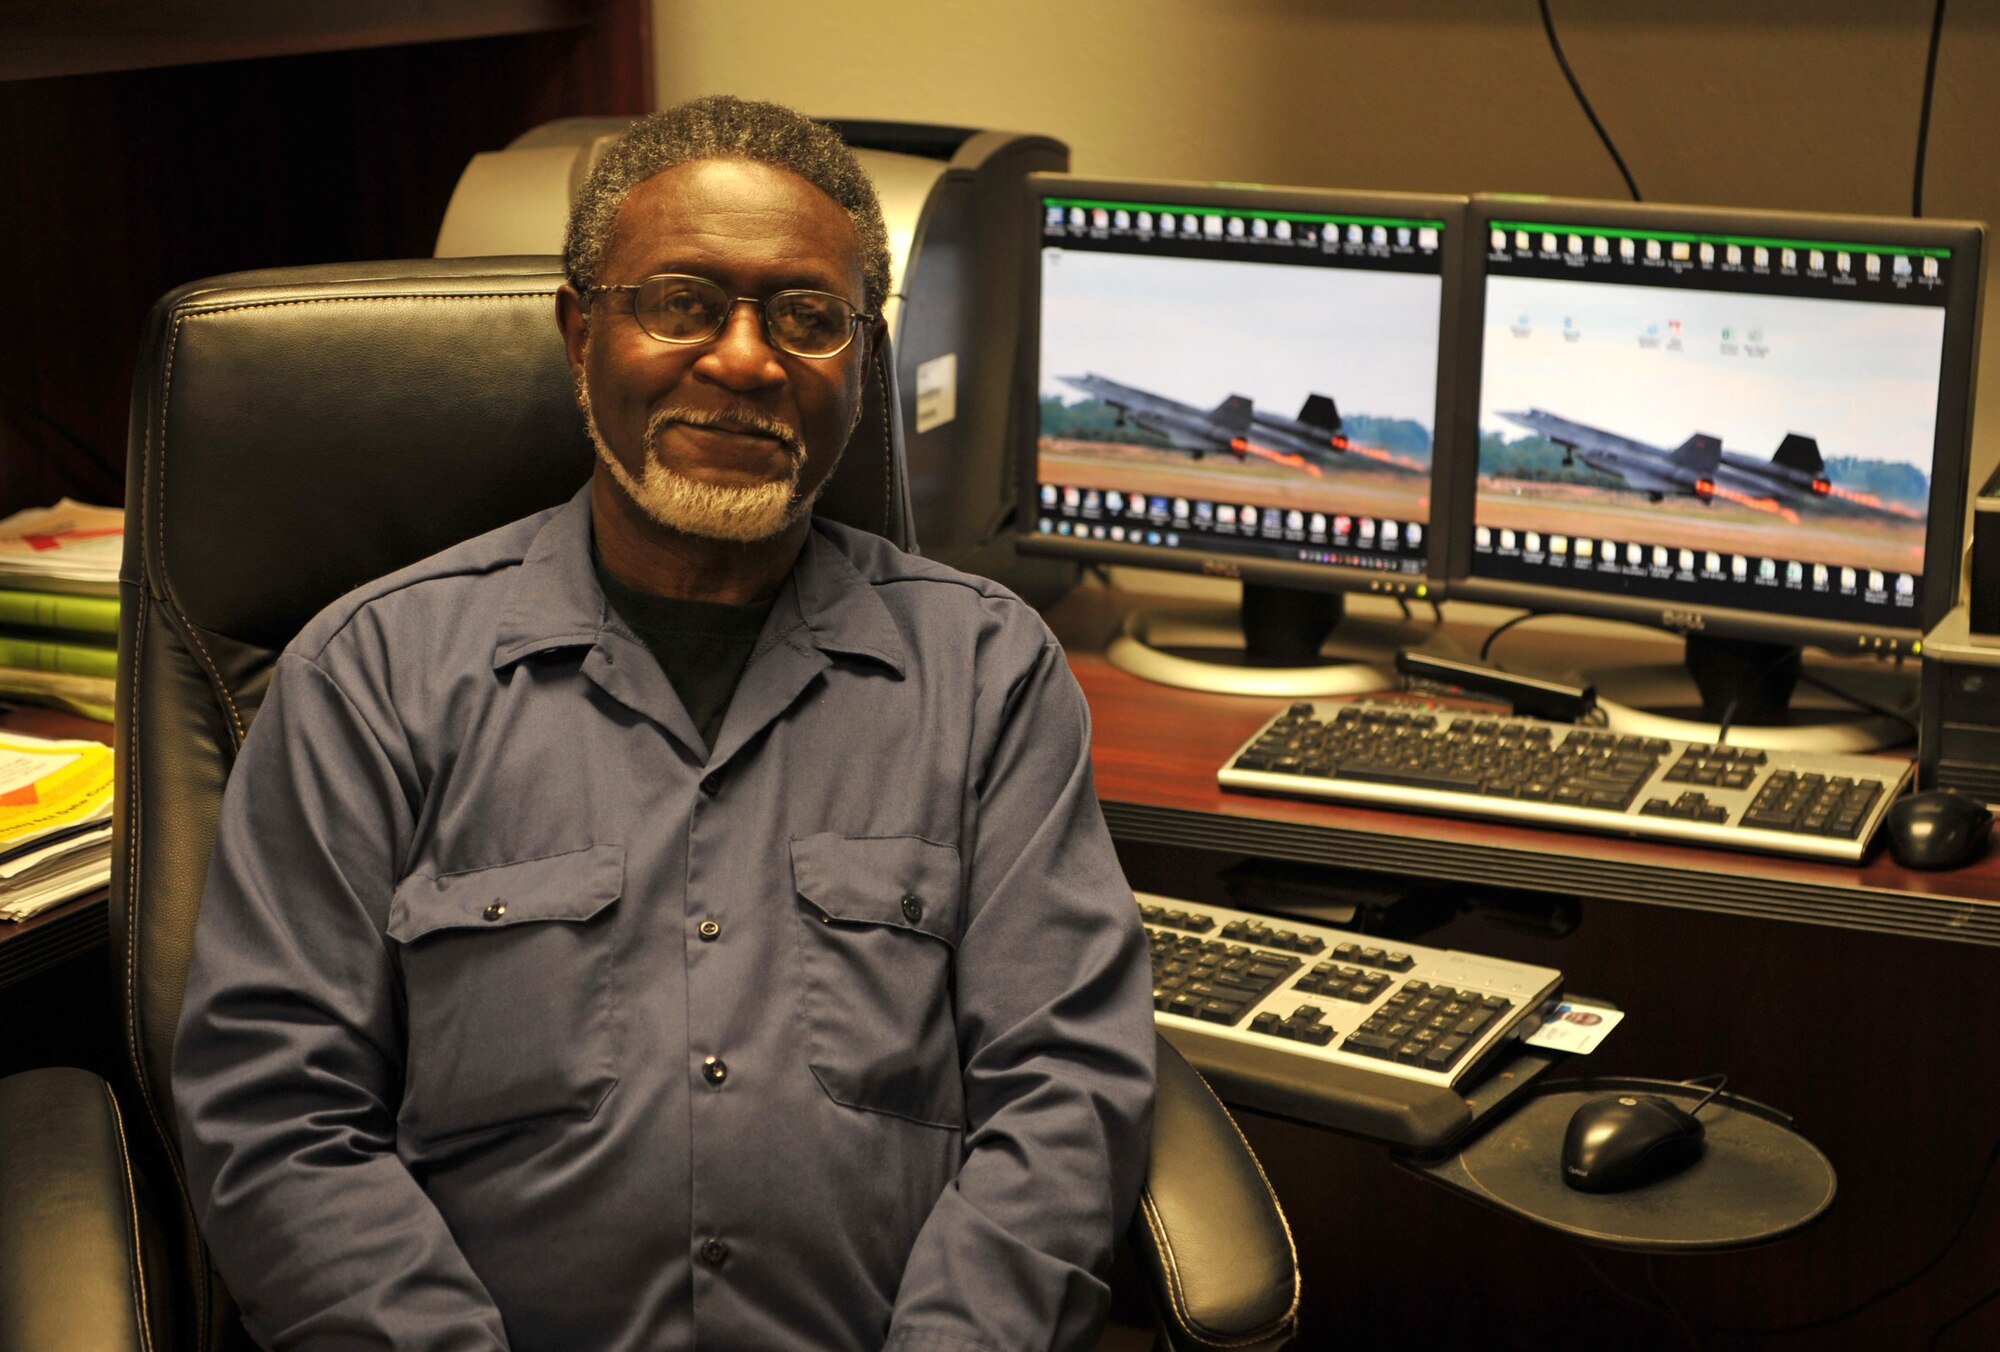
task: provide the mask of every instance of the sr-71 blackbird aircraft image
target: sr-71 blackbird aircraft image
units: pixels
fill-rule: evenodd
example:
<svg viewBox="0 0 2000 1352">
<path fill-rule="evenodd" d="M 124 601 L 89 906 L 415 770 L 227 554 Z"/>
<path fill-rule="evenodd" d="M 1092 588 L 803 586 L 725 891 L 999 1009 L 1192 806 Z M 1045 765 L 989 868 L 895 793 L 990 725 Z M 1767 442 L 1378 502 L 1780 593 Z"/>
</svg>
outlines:
<svg viewBox="0 0 2000 1352">
<path fill-rule="evenodd" d="M 1093 374 L 1056 378 L 1116 410 L 1120 427 L 1129 422 L 1166 438 L 1171 445 L 1199 459 L 1211 453 L 1229 453 L 1241 461 L 1252 455 L 1319 477 L 1324 467 L 1351 453 L 1383 467 L 1405 472 L 1428 473 L 1428 467 L 1382 448 L 1359 445 L 1341 434 L 1342 421 L 1332 398 L 1323 394 L 1309 394 L 1295 419 L 1256 411 L 1250 398 L 1233 394 L 1211 410 L 1204 410 Z"/>
<path fill-rule="evenodd" d="M 1499 416 L 1535 432 L 1565 449 L 1565 465 L 1580 456 L 1588 466 L 1618 477 L 1656 502 L 1669 493 L 1690 494 L 1707 503 L 1719 497 L 1749 508 L 1797 520 L 1793 506 L 1806 505 L 1832 512 L 1885 516 L 1903 520 L 1918 519 L 1918 513 L 1869 494 L 1845 490 L 1830 482 L 1816 439 L 1788 432 L 1769 461 L 1722 449 L 1719 438 L 1699 432 L 1672 451 L 1533 408 L 1524 412 L 1499 412 Z"/>
</svg>

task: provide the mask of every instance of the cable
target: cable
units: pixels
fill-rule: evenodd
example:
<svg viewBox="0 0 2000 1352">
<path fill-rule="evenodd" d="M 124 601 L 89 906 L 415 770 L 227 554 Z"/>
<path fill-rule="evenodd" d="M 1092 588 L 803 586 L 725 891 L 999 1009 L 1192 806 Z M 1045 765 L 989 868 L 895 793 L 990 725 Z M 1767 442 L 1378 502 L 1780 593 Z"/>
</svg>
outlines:
<svg viewBox="0 0 2000 1352">
<path fill-rule="evenodd" d="M 1946 0 L 1937 0 L 1934 11 L 1925 70 L 1914 164 L 1912 216 L 1923 216 L 1923 186 L 1926 164 L 1928 133 L 1932 110 L 1936 73 Z"/>
<path fill-rule="evenodd" d="M 1503 622 L 1490 631 L 1483 640 L 1479 652 L 1479 660 L 1484 663 L 1488 658 L 1494 643 L 1500 635 L 1517 625 L 1549 613 L 1536 610 L 1528 610 Z"/>
<path fill-rule="evenodd" d="M 1861 697 L 1802 670 L 1798 679 L 1802 682 L 1835 696 L 1871 713 L 1897 721 L 1910 729 L 1914 736 L 1920 732 L 1917 722 L 1904 713 Z"/>
<path fill-rule="evenodd" d="M 1937 1352 L 1946 1334 L 1954 1327 L 1973 1315 L 2000 1296 L 2000 1287 L 1996 1287 L 1940 1325 L 1933 1335 L 1929 1345 L 1931 1352 Z"/>
<path fill-rule="evenodd" d="M 1709 1080 L 1714 1082 L 1705 1096 L 1691 1108 L 1687 1110 L 1690 1116 L 1695 1115 L 1718 1095 L 1728 1082 L 1728 1075 L 1723 1072 L 1686 1078 L 1681 1083 L 1689 1087 L 1700 1087 Z"/>
<path fill-rule="evenodd" d="M 1625 182 L 1634 202 L 1643 200 L 1633 177 L 1608 133 L 1596 114 L 1566 58 L 1556 31 L 1547 0 L 1536 0 L 1551 49 L 1560 68 L 1583 111 L 1613 160 Z"/>
<path fill-rule="evenodd" d="M 1977 1185 L 1958 1225 L 1942 1247 L 1918 1269 L 1858 1302 L 1838 1311 L 1794 1324 L 1771 1327 L 1735 1326 L 1703 1322 L 1706 1327 L 1714 1331 L 1757 1336 L 1789 1335 L 1819 1328 L 1846 1320 L 1875 1306 L 1916 1283 L 1931 1272 L 1962 1239 L 1977 1212 L 1980 1200 L 2000 1158 L 2000 1139 L 1988 1153 Z M 1982 1304 L 1983 1300 L 1952 1320 L 1968 1316 Z"/>
</svg>

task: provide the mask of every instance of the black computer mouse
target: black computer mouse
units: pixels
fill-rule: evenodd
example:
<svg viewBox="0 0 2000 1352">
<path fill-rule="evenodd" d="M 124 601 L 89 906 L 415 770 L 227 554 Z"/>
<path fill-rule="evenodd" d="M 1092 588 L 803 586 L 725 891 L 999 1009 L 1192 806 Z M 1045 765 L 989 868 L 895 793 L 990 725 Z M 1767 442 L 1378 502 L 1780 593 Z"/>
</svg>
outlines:
<svg viewBox="0 0 2000 1352">
<path fill-rule="evenodd" d="M 1993 815 L 1979 800 L 1948 790 L 1932 790 L 1908 795 L 1892 805 L 1886 813 L 1883 827 L 1889 852 L 1896 863 L 1910 869 L 1933 870 L 1956 868 L 1983 855 L 1993 825 Z"/>
<path fill-rule="evenodd" d="M 1592 1192 L 1613 1192 L 1651 1182 L 1683 1168 L 1701 1155 L 1705 1130 L 1698 1118 L 1669 1099 L 1658 1095 L 1618 1094 L 1588 1100 L 1575 1111 L 1568 1125 L 1561 1153 L 1561 1177 L 1571 1188 Z"/>
</svg>

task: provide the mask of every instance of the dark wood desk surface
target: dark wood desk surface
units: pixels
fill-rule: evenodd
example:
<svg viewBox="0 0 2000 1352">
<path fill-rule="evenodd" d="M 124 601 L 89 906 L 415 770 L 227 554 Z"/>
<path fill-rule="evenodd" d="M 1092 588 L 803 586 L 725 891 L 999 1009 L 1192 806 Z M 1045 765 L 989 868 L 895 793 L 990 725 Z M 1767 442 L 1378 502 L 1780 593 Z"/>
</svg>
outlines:
<svg viewBox="0 0 2000 1352">
<path fill-rule="evenodd" d="M 105 889 L 100 888 L 18 923 L 0 921 L 0 988 L 12 985 L 104 943 L 109 932 Z M 111 725 L 51 709 L 9 705 L 0 714 L 0 727 L 35 736 L 64 739 L 89 739 L 110 743 L 114 732 Z"/>
<path fill-rule="evenodd" d="M 1384 874 L 1636 902 L 1978 944 L 2000 945 L 2000 853 L 1956 872 L 1924 873 L 1902 869 L 1880 851 L 1859 867 L 1397 812 L 1222 791 L 1215 771 L 1278 707 L 1273 699 L 1182 691 L 1133 677 L 1109 665 L 1103 648 L 1134 598 L 1099 588 L 1083 586 L 1049 608 L 1045 616 L 1067 648 L 1072 668 L 1092 708 L 1096 785 L 1112 835 L 1125 842 L 1199 848 Z"/>
</svg>

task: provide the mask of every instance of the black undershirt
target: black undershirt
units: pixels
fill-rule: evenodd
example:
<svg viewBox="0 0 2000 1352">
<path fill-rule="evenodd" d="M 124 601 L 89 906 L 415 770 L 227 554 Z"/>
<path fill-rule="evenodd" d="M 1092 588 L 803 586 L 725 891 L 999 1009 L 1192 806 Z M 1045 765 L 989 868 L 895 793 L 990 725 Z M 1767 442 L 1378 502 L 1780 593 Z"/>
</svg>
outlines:
<svg viewBox="0 0 2000 1352">
<path fill-rule="evenodd" d="M 593 563 L 600 585 L 613 608 L 654 655 L 711 751 L 751 651 L 776 598 L 746 605 L 678 599 L 633 588 L 615 577 L 593 551 Z"/>
</svg>

